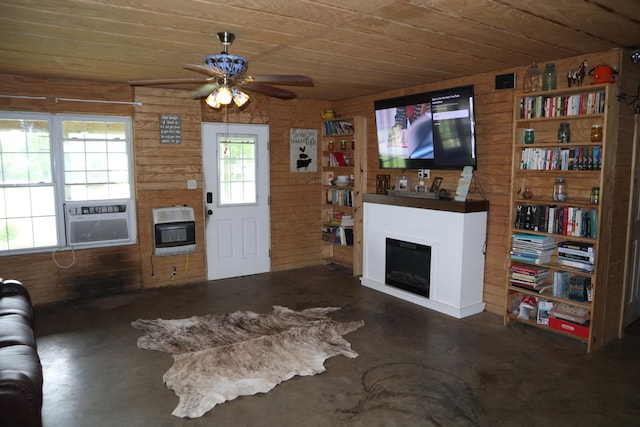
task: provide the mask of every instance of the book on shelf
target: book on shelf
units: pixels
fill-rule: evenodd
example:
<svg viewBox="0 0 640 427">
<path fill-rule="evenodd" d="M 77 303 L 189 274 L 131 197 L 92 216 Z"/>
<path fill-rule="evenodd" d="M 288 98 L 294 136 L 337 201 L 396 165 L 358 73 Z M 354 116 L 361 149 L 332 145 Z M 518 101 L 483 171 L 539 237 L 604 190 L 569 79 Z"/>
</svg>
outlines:
<svg viewBox="0 0 640 427">
<path fill-rule="evenodd" d="M 344 206 L 351 207 L 353 204 L 353 190 L 345 189 L 336 189 L 332 188 L 326 190 L 326 203 L 339 206 Z"/>
<path fill-rule="evenodd" d="M 525 282 L 511 280 L 510 282 L 512 286 L 535 292 L 542 293 L 547 289 L 548 289 L 552 286 L 548 284 L 533 285 L 529 283 Z"/>
<path fill-rule="evenodd" d="M 332 238 L 331 243 L 338 245 L 353 246 L 353 229 L 349 228 L 341 227 L 332 227 Z"/>
<path fill-rule="evenodd" d="M 548 268 L 544 267 L 530 265 L 516 264 L 512 264 L 509 271 L 518 273 L 531 275 L 536 276 L 544 276 L 548 275 L 550 270 Z"/>
<path fill-rule="evenodd" d="M 591 254 L 592 255 L 584 254 L 577 254 L 569 250 L 563 249 L 559 247 L 558 250 L 558 255 L 564 258 L 583 262 L 593 264 L 595 263 L 595 255 Z"/>
<path fill-rule="evenodd" d="M 335 227 L 329 226 L 323 226 L 322 231 L 322 240 L 328 242 L 332 242 L 333 238 L 333 231 Z"/>
<path fill-rule="evenodd" d="M 592 243 L 584 242 L 572 241 L 566 240 L 568 241 L 562 241 L 558 242 L 558 246 L 564 248 L 568 249 L 579 250 L 591 253 L 595 251 Z"/>
<path fill-rule="evenodd" d="M 522 233 L 515 233 L 512 235 L 513 243 L 518 242 L 522 244 L 528 244 L 545 249 L 551 248 L 555 247 L 555 239 L 550 236 Z"/>
<path fill-rule="evenodd" d="M 539 258 L 534 258 L 524 257 L 516 255 L 510 255 L 511 260 L 539 265 L 548 264 L 551 260 L 550 255 L 547 259 L 547 257 L 543 258 L 537 257 Z"/>
<path fill-rule="evenodd" d="M 332 120 L 328 121 L 325 121 L 325 131 L 326 135 L 335 135 L 350 134 L 354 132 L 353 124 L 349 121 L 339 120 Z"/>
<path fill-rule="evenodd" d="M 605 95 L 605 91 L 565 95 L 541 95 L 525 96 L 520 99 L 519 111 L 520 119 L 547 118 L 599 114 L 604 113 Z"/>
<path fill-rule="evenodd" d="M 331 151 L 329 159 L 331 168 L 332 167 L 345 167 L 349 166 L 349 165 L 346 158 L 344 153 L 342 152 L 337 151 L 336 152 L 332 152 Z"/>
<path fill-rule="evenodd" d="M 587 208 L 571 206 L 541 205 L 517 204 L 514 223 L 514 228 L 524 230 L 536 231 L 569 236 L 591 238 L 595 239 L 597 235 L 597 210 L 594 208 Z"/>
<path fill-rule="evenodd" d="M 538 305 L 537 316 L 537 324 L 548 325 L 549 321 L 549 312 L 553 307 L 553 303 L 549 301 L 539 301 Z"/>
<path fill-rule="evenodd" d="M 568 293 L 567 298 L 574 301 L 578 301 L 583 302 L 590 301 L 591 278 L 587 276 L 575 275 L 570 278 Z"/>
<path fill-rule="evenodd" d="M 530 147 L 522 148 L 520 155 L 520 170 L 601 170 L 601 148 L 598 146 L 579 146 L 570 148 L 552 147 L 548 148 L 536 147 Z"/>
<path fill-rule="evenodd" d="M 581 270 L 588 273 L 593 273 L 595 269 L 594 263 L 585 262 L 567 258 L 566 257 L 558 256 L 557 261 L 558 264 L 564 266 Z"/>
<path fill-rule="evenodd" d="M 519 271 L 515 269 L 511 269 L 510 274 L 512 278 L 526 281 L 535 282 L 542 282 L 548 277 L 550 272 L 548 270 L 542 271 L 536 273 L 526 272 Z"/>
<path fill-rule="evenodd" d="M 349 214 L 347 214 L 343 212 L 339 212 L 334 214 L 331 218 L 329 222 L 331 225 L 348 227 L 350 226 L 354 226 L 354 218 Z"/>
<path fill-rule="evenodd" d="M 590 311 L 588 308 L 567 304 L 569 303 L 558 303 L 553 305 L 549 312 L 550 315 L 555 317 L 573 322 L 579 324 L 584 325 L 590 318 Z"/>
<path fill-rule="evenodd" d="M 569 272 L 563 271 L 554 271 L 553 276 L 552 288 L 552 292 L 553 296 L 558 297 L 563 297 L 567 298 L 569 294 L 570 275 Z"/>
</svg>

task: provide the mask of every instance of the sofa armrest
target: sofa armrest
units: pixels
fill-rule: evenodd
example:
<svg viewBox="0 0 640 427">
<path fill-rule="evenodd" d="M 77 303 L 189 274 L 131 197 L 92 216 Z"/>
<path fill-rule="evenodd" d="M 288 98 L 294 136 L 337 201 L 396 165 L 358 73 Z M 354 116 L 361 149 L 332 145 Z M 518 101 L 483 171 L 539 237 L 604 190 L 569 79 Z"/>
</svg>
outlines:
<svg viewBox="0 0 640 427">
<path fill-rule="evenodd" d="M 16 295 L 20 295 L 26 298 L 31 306 L 31 299 L 28 291 L 24 285 L 20 282 L 16 280 L 4 280 L 0 279 L 0 297 Z"/>
</svg>

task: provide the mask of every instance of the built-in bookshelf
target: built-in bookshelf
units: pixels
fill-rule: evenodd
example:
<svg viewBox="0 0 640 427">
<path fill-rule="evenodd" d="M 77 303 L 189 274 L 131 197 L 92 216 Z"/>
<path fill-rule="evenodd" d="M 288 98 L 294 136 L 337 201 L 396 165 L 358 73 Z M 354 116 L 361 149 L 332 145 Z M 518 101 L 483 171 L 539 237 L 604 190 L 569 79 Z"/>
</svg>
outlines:
<svg viewBox="0 0 640 427">
<path fill-rule="evenodd" d="M 352 269 L 354 275 L 360 275 L 362 271 L 362 196 L 366 186 L 364 180 L 366 176 L 366 120 L 363 116 L 323 121 L 321 127 L 321 140 L 320 149 L 322 189 L 321 209 L 322 221 L 322 255 L 326 262 L 338 264 Z"/>
<path fill-rule="evenodd" d="M 608 84 L 568 88 L 540 93 L 516 93 L 514 97 L 514 121 L 510 199 L 510 246 L 507 281 L 505 323 L 520 322 L 569 336 L 585 342 L 589 352 L 620 334 L 617 329 L 604 326 L 604 322 L 621 322 L 623 301 L 616 294 L 620 288 L 611 286 L 607 278 L 608 259 L 598 255 L 610 245 L 610 228 L 615 226 L 607 221 L 614 203 L 606 178 L 613 174 L 617 131 L 617 105 L 615 85 Z M 618 297 L 617 304 L 612 304 L 611 297 Z"/>
</svg>

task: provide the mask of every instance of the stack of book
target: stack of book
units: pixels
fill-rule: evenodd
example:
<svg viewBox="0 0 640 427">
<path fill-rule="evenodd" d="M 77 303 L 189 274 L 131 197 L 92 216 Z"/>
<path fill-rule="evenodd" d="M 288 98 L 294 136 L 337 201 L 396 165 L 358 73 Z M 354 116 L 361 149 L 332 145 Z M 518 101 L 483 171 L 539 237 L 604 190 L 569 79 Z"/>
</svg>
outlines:
<svg viewBox="0 0 640 427">
<path fill-rule="evenodd" d="M 566 303 L 553 304 L 553 308 L 548 312 L 551 316 L 578 324 L 582 325 L 586 325 L 590 318 L 590 312 L 588 308 L 570 305 Z"/>
<path fill-rule="evenodd" d="M 335 213 L 330 220 L 330 224 L 336 226 L 350 227 L 354 226 L 354 218 L 350 215 L 346 213 L 342 212 L 338 212 L 340 213 Z"/>
<path fill-rule="evenodd" d="M 510 270 L 510 280 L 512 285 L 522 288 L 539 292 L 551 286 L 546 284 L 546 280 L 549 276 L 549 269 L 540 266 L 517 264 L 512 264 Z"/>
<path fill-rule="evenodd" d="M 512 239 L 512 248 L 510 252 L 511 260 L 535 264 L 542 264 L 549 263 L 555 248 L 555 239 L 550 236 L 546 236 L 527 234 L 513 234 Z"/>
<path fill-rule="evenodd" d="M 558 243 L 558 264 L 565 266 L 582 270 L 589 273 L 593 273 L 595 266 L 595 251 L 592 244 L 588 243 L 571 241 L 563 241 Z"/>
</svg>

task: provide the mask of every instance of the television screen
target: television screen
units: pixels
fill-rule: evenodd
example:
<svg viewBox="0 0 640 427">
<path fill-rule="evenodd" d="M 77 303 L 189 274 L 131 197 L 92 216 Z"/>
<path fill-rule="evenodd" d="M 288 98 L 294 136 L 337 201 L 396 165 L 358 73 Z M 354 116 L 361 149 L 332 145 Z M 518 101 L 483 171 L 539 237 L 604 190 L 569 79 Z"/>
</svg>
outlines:
<svg viewBox="0 0 640 427">
<path fill-rule="evenodd" d="M 375 101 L 374 103 L 377 133 L 379 165 L 381 169 L 412 169 L 423 168 L 446 169 L 460 169 L 466 166 L 477 166 L 476 151 L 473 85 L 465 86 Z"/>
</svg>

